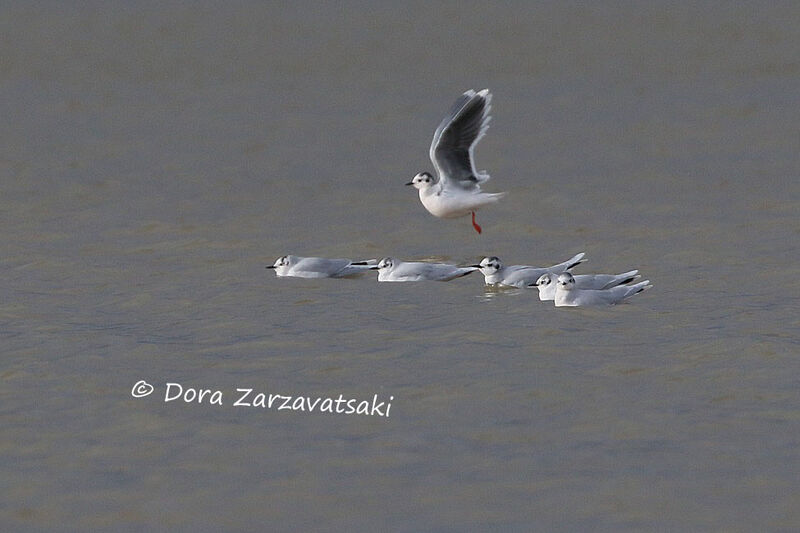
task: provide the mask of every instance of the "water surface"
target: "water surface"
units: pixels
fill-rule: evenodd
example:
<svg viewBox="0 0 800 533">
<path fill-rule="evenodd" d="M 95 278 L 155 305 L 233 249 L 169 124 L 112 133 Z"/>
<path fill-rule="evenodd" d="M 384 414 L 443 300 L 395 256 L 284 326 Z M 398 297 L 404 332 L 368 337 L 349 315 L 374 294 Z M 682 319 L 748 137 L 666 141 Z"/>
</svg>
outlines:
<svg viewBox="0 0 800 533">
<path fill-rule="evenodd" d="M 659 3 L 444 5 L 348 3 L 334 7 L 103 2 L 87 6 L 7 4 L 2 8 L 0 195 L 0 335 L 2 416 L 0 521 L 7 530 L 355 530 L 446 531 L 663 530 L 788 531 L 800 527 L 800 411 L 798 219 L 800 12 L 794 3 L 669 6 Z M 582 251 L 590 260 L 576 272 L 621 272 L 638 267 L 655 288 L 611 309 L 554 309 L 526 291 L 486 291 L 478 274 L 448 283 L 378 284 L 371 276 L 355 280 L 278 279 L 263 267 L 282 254 L 362 258 L 385 256 L 470 263 L 494 254 L 509 263 L 550 264 Z M 439 220 L 427 214 L 404 182 L 430 165 L 426 154 L 434 127 L 460 92 L 485 87 L 494 90 L 493 126 L 476 151 L 478 166 L 494 176 L 485 189 L 510 195 L 478 216 L 484 235 L 475 235 L 467 219 Z M 235 407 L 237 387 L 280 395 L 393 400 L 389 418 Z M 222 391 L 224 406 L 163 401 L 167 382 Z M 130 389 L 141 379 L 157 388 L 150 397 L 134 399 Z"/>
</svg>

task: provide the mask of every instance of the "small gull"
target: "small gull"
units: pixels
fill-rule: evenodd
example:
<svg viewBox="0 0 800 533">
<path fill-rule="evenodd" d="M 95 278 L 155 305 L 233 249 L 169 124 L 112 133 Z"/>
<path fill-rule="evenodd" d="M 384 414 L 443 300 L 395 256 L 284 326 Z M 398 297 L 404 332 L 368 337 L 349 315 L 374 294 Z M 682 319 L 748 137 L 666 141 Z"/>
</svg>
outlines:
<svg viewBox="0 0 800 533">
<path fill-rule="evenodd" d="M 604 290 L 621 285 L 628 284 L 641 277 L 638 273 L 637 269 L 617 275 L 598 274 L 573 275 L 576 289 Z M 532 286 L 537 286 L 539 293 L 539 297 L 541 301 L 551 301 L 555 299 L 557 283 L 557 273 L 545 272 Z"/>
<path fill-rule="evenodd" d="M 504 266 L 501 260 L 495 256 L 483 258 L 479 264 L 473 266 L 481 270 L 485 277 L 485 285 L 500 285 L 521 288 L 531 287 L 543 274 L 550 272 L 557 274 L 564 272 L 584 262 L 585 253 L 579 253 L 567 261 L 548 267 L 538 267 L 523 265 Z"/>
<path fill-rule="evenodd" d="M 412 262 L 397 261 L 390 257 L 385 257 L 376 265 L 369 268 L 378 271 L 378 282 L 437 281 L 447 281 L 470 274 L 478 269 L 474 267 L 459 267 L 455 265 L 442 263 Z"/>
<path fill-rule="evenodd" d="M 486 173 L 476 171 L 473 155 L 474 148 L 488 129 L 491 95 L 488 89 L 479 91 L 469 90 L 457 99 L 447 115 L 435 131 L 429 153 L 436 173 L 436 178 L 427 172 L 417 173 L 407 185 L 412 185 L 419 190 L 419 198 L 423 205 L 432 215 L 442 218 L 456 218 L 472 214 L 472 226 L 480 234 L 482 230 L 475 220 L 475 211 L 482 206 L 498 201 L 506 193 L 486 193 L 481 191 L 480 184 L 485 182 L 491 177 Z"/>
<path fill-rule="evenodd" d="M 567 306 L 596 306 L 617 304 L 630 297 L 652 287 L 648 279 L 632 285 L 621 285 L 603 290 L 581 289 L 576 287 L 576 283 L 572 274 L 565 272 L 558 276 L 557 285 L 554 302 L 556 307 Z"/>
<path fill-rule="evenodd" d="M 286 255 L 277 259 L 274 264 L 266 267 L 268 269 L 274 269 L 278 277 L 325 278 L 338 278 L 354 276 L 368 272 L 371 266 L 377 264 L 375 259 L 357 262 L 353 262 L 347 259 L 330 259 L 314 257 L 303 257 L 291 255 Z"/>
</svg>

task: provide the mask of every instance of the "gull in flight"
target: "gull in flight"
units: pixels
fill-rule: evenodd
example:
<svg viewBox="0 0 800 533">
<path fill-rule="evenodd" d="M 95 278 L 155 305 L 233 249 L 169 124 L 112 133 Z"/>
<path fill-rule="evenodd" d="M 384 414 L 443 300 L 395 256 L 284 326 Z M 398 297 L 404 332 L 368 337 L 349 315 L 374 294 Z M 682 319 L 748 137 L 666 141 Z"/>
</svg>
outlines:
<svg viewBox="0 0 800 533">
<path fill-rule="evenodd" d="M 314 257 L 303 257 L 291 255 L 286 255 L 277 259 L 274 264 L 266 267 L 268 269 L 274 269 L 278 277 L 325 278 L 338 278 L 354 276 L 368 272 L 371 266 L 377 263 L 375 259 L 357 262 L 353 262 L 347 259 L 330 259 Z"/>
<path fill-rule="evenodd" d="M 436 178 L 428 172 L 419 172 L 406 185 L 414 186 L 418 190 L 421 203 L 432 215 L 442 218 L 453 218 L 465 216 L 471 213 L 473 229 L 480 234 L 483 229 L 475 222 L 475 211 L 482 206 L 498 201 L 506 193 L 484 193 L 479 186 L 490 178 L 488 173 L 476 171 L 473 155 L 474 148 L 488 129 L 491 95 L 488 88 L 480 91 L 468 90 L 456 100 L 450 111 L 435 131 L 429 153 L 436 173 Z"/>
<path fill-rule="evenodd" d="M 617 304 L 630 297 L 652 287 L 648 279 L 632 285 L 621 285 L 603 290 L 581 289 L 576 287 L 576 282 L 571 273 L 565 272 L 558 276 L 557 284 L 554 302 L 556 307 L 567 306 L 597 306 Z"/>
<path fill-rule="evenodd" d="M 378 270 L 378 282 L 437 281 L 447 281 L 470 274 L 478 269 L 474 267 L 459 267 L 455 265 L 442 263 L 412 262 L 397 261 L 389 256 L 380 260 L 376 266 L 371 266 L 371 270 Z"/>
<path fill-rule="evenodd" d="M 573 275 L 576 289 L 604 290 L 621 285 L 626 285 L 641 277 L 638 273 L 637 269 L 617 275 L 605 274 L 597 274 Z M 551 301 L 555 299 L 558 273 L 547 272 L 541 275 L 535 283 L 530 286 L 537 286 L 539 293 L 539 297 L 541 301 Z"/>
<path fill-rule="evenodd" d="M 521 288 L 531 287 L 543 274 L 551 272 L 558 275 L 584 262 L 585 253 L 579 253 L 567 261 L 548 267 L 538 267 L 523 265 L 504 266 L 501 260 L 495 256 L 483 258 L 480 263 L 472 266 L 479 269 L 484 274 L 486 285 L 498 285 Z"/>
</svg>

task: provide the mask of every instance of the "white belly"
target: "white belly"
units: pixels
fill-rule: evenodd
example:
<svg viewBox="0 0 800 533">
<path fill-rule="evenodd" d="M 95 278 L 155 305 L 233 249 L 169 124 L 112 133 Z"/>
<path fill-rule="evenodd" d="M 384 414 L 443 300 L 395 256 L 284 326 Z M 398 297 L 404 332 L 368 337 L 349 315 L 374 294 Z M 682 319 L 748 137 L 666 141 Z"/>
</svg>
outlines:
<svg viewBox="0 0 800 533">
<path fill-rule="evenodd" d="M 437 194 L 424 191 L 420 191 L 420 200 L 425 208 L 434 216 L 442 218 L 455 218 L 469 215 L 470 213 L 486 203 L 482 198 L 480 193 L 474 194 L 467 193 L 453 194 L 443 193 Z"/>
</svg>

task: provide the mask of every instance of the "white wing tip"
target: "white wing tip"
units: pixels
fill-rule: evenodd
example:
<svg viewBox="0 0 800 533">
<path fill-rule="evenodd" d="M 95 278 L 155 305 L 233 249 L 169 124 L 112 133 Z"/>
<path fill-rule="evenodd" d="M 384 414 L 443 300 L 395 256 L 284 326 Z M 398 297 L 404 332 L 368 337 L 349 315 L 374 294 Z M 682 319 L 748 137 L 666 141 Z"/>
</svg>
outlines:
<svg viewBox="0 0 800 533">
<path fill-rule="evenodd" d="M 473 89 L 469 89 L 464 92 L 463 95 L 472 98 L 477 96 L 482 98 L 486 100 L 487 106 L 492 99 L 492 94 L 488 88 L 486 88 L 478 91 L 476 91 Z"/>
</svg>

